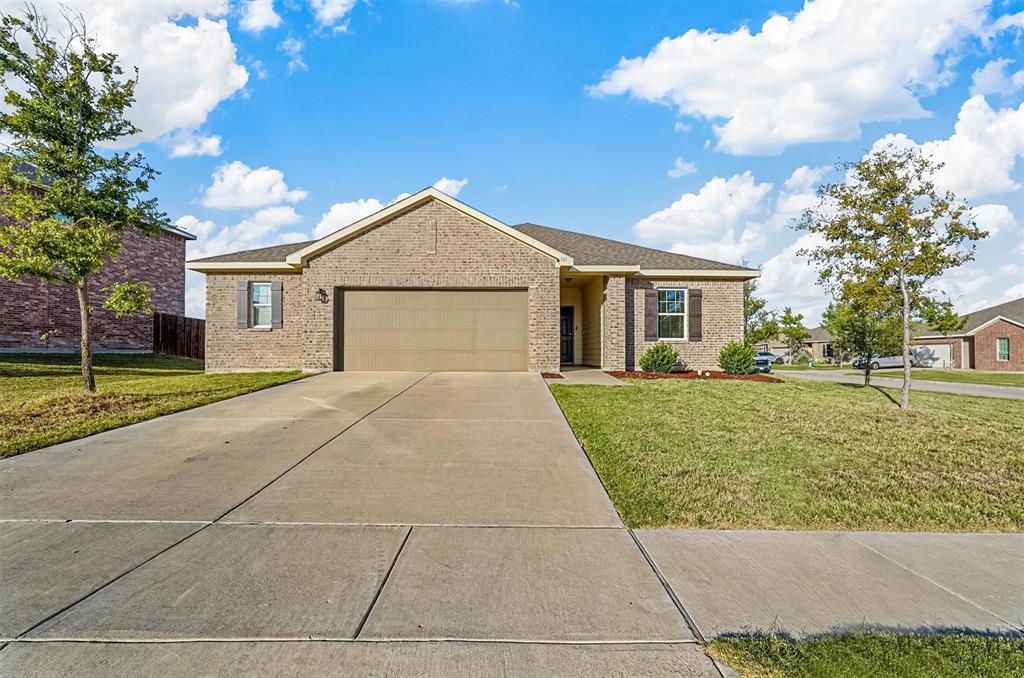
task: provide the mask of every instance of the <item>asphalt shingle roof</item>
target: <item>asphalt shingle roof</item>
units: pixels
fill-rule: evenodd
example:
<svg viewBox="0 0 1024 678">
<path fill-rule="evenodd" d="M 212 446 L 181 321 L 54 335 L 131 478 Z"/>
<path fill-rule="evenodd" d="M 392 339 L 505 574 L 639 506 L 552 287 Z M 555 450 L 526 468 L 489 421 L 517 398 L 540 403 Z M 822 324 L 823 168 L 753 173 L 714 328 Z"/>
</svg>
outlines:
<svg viewBox="0 0 1024 678">
<path fill-rule="evenodd" d="M 743 267 L 682 254 L 673 253 L 565 230 L 525 222 L 513 227 L 529 236 L 573 258 L 575 265 L 638 266 L 642 268 L 674 270 L 687 269 L 734 271 L 750 270 Z"/>
<path fill-rule="evenodd" d="M 529 223 L 513 227 L 521 232 L 573 258 L 576 265 L 633 266 L 656 270 L 690 270 L 741 271 L 750 269 L 726 263 L 629 244 L 598 237 Z M 236 252 L 193 260 L 201 262 L 251 262 L 255 263 L 284 262 L 287 256 L 316 241 L 305 241 Z"/>
<path fill-rule="evenodd" d="M 997 317 L 1001 316 L 1013 320 L 1017 322 L 1024 323 L 1024 297 L 967 314 L 964 332 L 970 332 Z"/>
</svg>

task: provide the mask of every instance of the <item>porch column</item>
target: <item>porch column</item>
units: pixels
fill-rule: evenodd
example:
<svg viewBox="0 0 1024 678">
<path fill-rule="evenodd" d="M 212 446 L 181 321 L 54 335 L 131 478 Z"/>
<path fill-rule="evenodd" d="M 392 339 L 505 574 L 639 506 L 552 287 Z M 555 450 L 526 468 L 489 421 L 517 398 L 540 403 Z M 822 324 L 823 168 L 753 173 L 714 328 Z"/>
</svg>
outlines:
<svg viewBox="0 0 1024 678">
<path fill-rule="evenodd" d="M 625 276 L 608 276 L 605 281 L 605 287 L 601 313 L 602 335 L 602 369 L 608 371 L 614 370 L 618 371 L 625 370 L 626 337 Z"/>
</svg>

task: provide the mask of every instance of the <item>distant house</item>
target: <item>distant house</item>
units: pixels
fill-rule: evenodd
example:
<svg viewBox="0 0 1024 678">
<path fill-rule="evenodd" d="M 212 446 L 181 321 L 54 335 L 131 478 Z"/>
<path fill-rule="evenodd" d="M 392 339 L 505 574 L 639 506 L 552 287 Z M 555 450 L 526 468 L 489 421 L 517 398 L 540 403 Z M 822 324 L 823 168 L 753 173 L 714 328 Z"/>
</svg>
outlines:
<svg viewBox="0 0 1024 678">
<path fill-rule="evenodd" d="M 808 330 L 810 336 L 801 344 L 810 354 L 815 362 L 823 362 L 828 363 L 837 361 L 837 353 L 832 345 L 833 338 L 823 327 L 819 326 Z M 770 352 L 780 356 L 789 352 L 789 346 L 781 340 L 776 339 L 754 345 L 755 350 Z"/>
<path fill-rule="evenodd" d="M 147 316 L 119 318 L 99 306 L 104 296 L 102 289 L 128 275 L 136 280 L 148 282 L 152 287 L 152 305 L 156 312 L 184 315 L 184 282 L 185 243 L 196 236 L 166 224 L 159 233 L 149 236 L 130 231 L 123 236 L 124 246 L 119 255 L 92 279 L 89 290 L 96 309 L 93 318 L 93 348 L 100 352 L 151 352 L 153 347 L 153 320 Z M 24 278 L 13 281 L 0 277 L 0 352 L 68 352 L 78 350 L 80 321 L 77 294 L 70 285 L 46 283 L 36 278 Z"/>
<path fill-rule="evenodd" d="M 935 362 L 945 362 L 954 369 L 973 369 L 989 371 L 1024 371 L 1024 297 L 964 315 L 965 325 L 962 331 L 945 335 L 932 333 L 919 336 L 914 342 L 915 354 L 919 356 L 925 353 L 934 354 Z"/>
</svg>

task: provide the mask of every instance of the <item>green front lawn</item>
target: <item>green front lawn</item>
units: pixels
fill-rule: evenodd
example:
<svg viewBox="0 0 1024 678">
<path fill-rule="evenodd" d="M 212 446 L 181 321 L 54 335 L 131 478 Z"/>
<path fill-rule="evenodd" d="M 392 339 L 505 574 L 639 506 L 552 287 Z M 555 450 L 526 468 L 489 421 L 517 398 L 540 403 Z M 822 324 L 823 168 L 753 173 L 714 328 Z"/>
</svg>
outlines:
<svg viewBox="0 0 1024 678">
<path fill-rule="evenodd" d="M 967 531 L 1021 531 L 1024 525 L 1024 424 L 1019 401 L 915 391 L 910 412 L 903 412 L 893 403 L 897 390 L 795 380 L 779 384 L 720 380 L 634 380 L 625 388 L 551 384 L 551 388 L 625 522 L 632 527 Z"/>
<path fill-rule="evenodd" d="M 949 371 L 938 369 L 913 369 L 912 374 L 914 379 L 944 382 L 963 383 L 1004 386 L 1024 387 L 1024 373 L 1012 373 L 961 371 Z M 893 378 L 902 379 L 902 369 L 896 370 L 872 371 L 872 377 Z M 855 372 L 857 376 L 862 376 L 864 372 Z"/>
<path fill-rule="evenodd" d="M 776 638 L 734 638 L 715 640 L 708 649 L 710 655 L 725 662 L 748 678 L 1010 678 L 1024 675 L 1024 640 L 953 635 L 933 636 L 902 636 L 887 634 L 860 634 L 852 635 L 825 636 L 812 640 L 793 642 Z"/>
<path fill-rule="evenodd" d="M 206 404 L 301 378 L 303 374 L 298 371 L 204 375 L 202 361 L 155 356 L 100 354 L 94 359 L 98 394 L 86 396 L 83 391 L 78 355 L 0 354 L 0 458 L 74 439 L 174 412 Z"/>
</svg>

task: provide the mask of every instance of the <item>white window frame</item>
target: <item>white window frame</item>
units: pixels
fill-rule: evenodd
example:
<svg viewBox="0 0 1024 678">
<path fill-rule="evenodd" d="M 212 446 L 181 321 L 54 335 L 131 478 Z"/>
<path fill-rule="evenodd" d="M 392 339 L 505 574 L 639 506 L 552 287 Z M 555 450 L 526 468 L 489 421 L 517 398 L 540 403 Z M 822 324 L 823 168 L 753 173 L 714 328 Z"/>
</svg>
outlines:
<svg viewBox="0 0 1024 678">
<path fill-rule="evenodd" d="M 996 362 L 1008 362 L 1010 359 L 1010 342 L 1009 337 L 997 337 L 996 340 Z M 1004 341 L 1006 342 L 1006 358 L 1000 358 L 1000 342 Z"/>
<path fill-rule="evenodd" d="M 250 282 L 249 297 L 249 322 L 251 328 L 258 329 L 270 329 L 272 326 L 272 286 L 270 282 L 258 281 Z M 270 312 L 270 320 L 265 324 L 257 325 L 255 321 L 256 315 L 255 308 L 267 308 Z M 268 292 L 266 303 L 256 303 L 255 288 L 258 286 L 266 286 Z"/>
<path fill-rule="evenodd" d="M 658 297 L 657 301 L 658 305 L 657 321 L 659 341 L 674 342 L 688 342 L 689 334 L 688 312 L 690 307 L 689 302 L 689 297 L 687 288 L 657 288 Z M 681 292 L 683 295 L 684 313 L 661 313 L 661 292 Z M 663 316 L 683 317 L 684 337 L 662 337 L 660 318 Z"/>
</svg>

